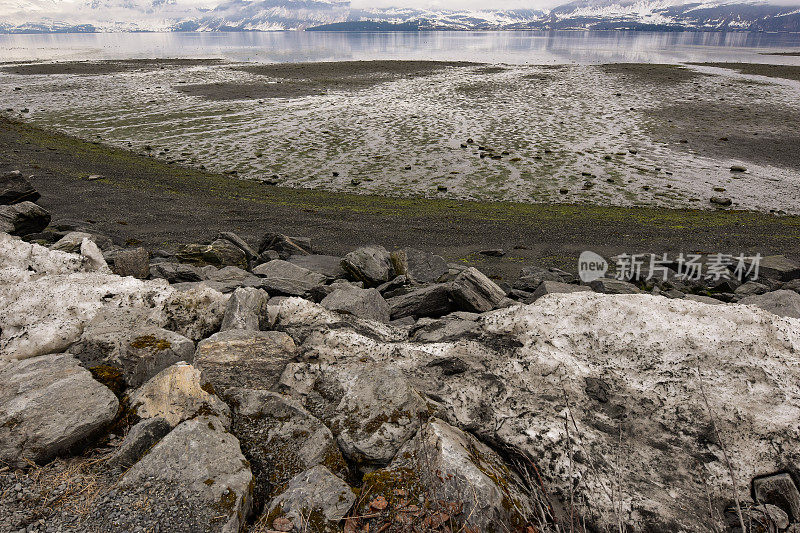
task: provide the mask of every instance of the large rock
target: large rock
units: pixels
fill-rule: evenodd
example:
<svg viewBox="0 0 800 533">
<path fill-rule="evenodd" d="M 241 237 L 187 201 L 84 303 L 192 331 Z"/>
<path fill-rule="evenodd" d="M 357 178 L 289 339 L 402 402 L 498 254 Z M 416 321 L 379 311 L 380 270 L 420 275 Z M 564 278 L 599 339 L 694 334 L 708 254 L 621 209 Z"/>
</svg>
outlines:
<svg viewBox="0 0 800 533">
<path fill-rule="evenodd" d="M 350 314 L 361 318 L 378 321 L 379 322 L 388 323 L 390 319 L 390 306 L 376 289 L 361 289 L 354 287 L 343 289 L 336 289 L 326 296 L 320 303 L 324 307 L 333 311 Z"/>
<path fill-rule="evenodd" d="M 307 237 L 291 237 L 277 233 L 266 233 L 260 241 L 258 249 L 259 255 L 270 250 L 277 252 L 281 259 L 286 259 L 290 256 L 295 255 L 307 255 L 312 253 L 311 239 Z"/>
<path fill-rule="evenodd" d="M 505 292 L 496 284 L 474 267 L 470 267 L 459 274 L 452 283 L 452 296 L 458 307 L 465 311 L 483 313 L 498 307 L 500 303 L 505 297 Z"/>
<path fill-rule="evenodd" d="M 125 388 L 135 388 L 169 366 L 180 361 L 191 361 L 194 353 L 194 343 L 182 335 L 157 327 L 144 327 L 133 330 L 102 322 L 89 324 L 85 329 L 79 341 L 70 348 L 70 352 L 101 381 L 118 392 Z"/>
<path fill-rule="evenodd" d="M 86 324 L 104 309 L 114 309 L 121 313 L 128 309 L 153 310 L 160 308 L 173 291 L 162 281 L 145 281 L 113 275 L 101 266 L 99 270 L 94 260 L 89 256 L 53 251 L 0 234 L 0 298 L 0 359 L 17 359 L 64 351 L 79 339 Z"/>
<path fill-rule="evenodd" d="M 23 175 L 18 171 L 0 173 L 0 205 L 10 205 L 25 201 L 34 202 L 40 198 L 40 195 Z"/>
<path fill-rule="evenodd" d="M 214 417 L 203 416 L 182 423 L 155 445 L 150 452 L 125 473 L 119 484 L 118 499 L 132 502 L 115 517 L 116 523 L 124 523 L 132 532 L 135 528 L 150 529 L 156 524 L 161 531 L 165 526 L 172 530 L 235 533 L 241 530 L 251 509 L 253 476 L 234 436 L 226 432 L 224 425 Z M 170 517 L 181 516 L 181 523 L 172 523 Z M 154 516 L 160 515 L 155 524 L 150 523 Z"/>
<path fill-rule="evenodd" d="M 120 446 L 116 449 L 106 462 L 109 467 L 127 469 L 134 464 L 162 438 L 170 432 L 173 427 L 162 418 L 156 417 L 142 420 L 131 427 Z"/>
<path fill-rule="evenodd" d="M 788 290 L 780 290 L 757 295 L 749 296 L 741 299 L 738 303 L 744 305 L 753 305 L 779 316 L 795 318 L 800 318 L 800 295 L 796 292 Z"/>
<path fill-rule="evenodd" d="M 148 250 L 142 247 L 138 247 L 130 249 L 120 250 L 107 255 L 106 259 L 113 273 L 122 276 L 131 276 L 140 279 L 146 279 L 150 273 L 150 268 L 149 264 L 150 256 Z"/>
<path fill-rule="evenodd" d="M 283 260 L 273 260 L 255 267 L 252 272 L 262 278 L 261 286 L 271 294 L 294 296 L 302 296 L 307 294 L 315 287 L 326 282 L 326 276 Z"/>
<path fill-rule="evenodd" d="M 565 282 L 564 277 L 558 273 L 544 268 L 532 266 L 524 268 L 521 272 L 520 277 L 513 283 L 513 288 L 527 292 L 534 292 L 543 281 Z"/>
<path fill-rule="evenodd" d="M 240 330 L 257 331 L 268 328 L 268 313 L 267 306 L 269 299 L 269 294 L 264 290 L 249 287 L 236 289 L 228 300 L 220 330 Z"/>
<path fill-rule="evenodd" d="M 332 279 L 342 279 L 347 275 L 341 264 L 341 258 L 333 256 L 312 254 L 310 255 L 293 255 L 287 259 L 291 263 L 323 275 L 327 278 Z"/>
<path fill-rule="evenodd" d="M 258 287 L 261 283 L 261 279 L 249 272 L 240 268 L 232 266 L 227 266 L 219 269 L 209 266 L 203 269 L 206 280 L 203 284 L 206 284 L 224 293 L 229 293 L 240 287 Z"/>
<path fill-rule="evenodd" d="M 466 320 L 455 317 L 446 317 L 441 319 L 432 321 L 413 330 L 411 336 L 411 340 L 418 342 L 434 343 L 450 341 L 454 341 L 463 338 L 472 332 L 479 330 L 480 324 L 473 320 Z"/>
<path fill-rule="evenodd" d="M 102 250 L 109 250 L 113 245 L 112 240 L 106 236 L 79 231 L 74 231 L 68 233 L 51 246 L 50 249 L 53 250 L 75 253 L 79 253 L 84 240 L 87 239 L 93 242 Z"/>
<path fill-rule="evenodd" d="M 259 256 L 250 246 L 247 242 L 238 235 L 232 232 L 222 232 L 217 236 L 217 240 L 221 239 L 226 240 L 233 244 L 244 252 L 247 261 L 249 262 L 254 260 Z"/>
<path fill-rule="evenodd" d="M 781 281 L 790 281 L 794 279 L 800 278 L 800 263 L 787 258 L 782 255 L 774 255 L 772 256 L 766 256 L 760 259 L 758 274 L 760 278 L 766 278 Z"/>
<path fill-rule="evenodd" d="M 313 416 L 296 401 L 273 392 L 243 389 L 229 389 L 226 393 L 226 399 L 233 407 L 233 418 L 232 431 L 240 441 L 244 453 L 251 465 L 255 478 L 255 497 L 258 504 L 266 503 L 284 490 L 291 478 L 316 465 L 322 465 L 342 476 L 347 476 L 347 467 L 330 430 L 319 420 Z"/>
<path fill-rule="evenodd" d="M 29 201 L 24 201 L 13 205 L 4 205 L 0 206 L 0 232 L 21 236 L 29 234 L 41 232 L 47 227 L 50 222 L 51 218 L 50 214 L 43 208 Z"/>
<path fill-rule="evenodd" d="M 343 269 L 356 280 L 364 282 L 366 285 L 374 287 L 388 281 L 393 277 L 394 273 L 389 253 L 384 247 L 377 245 L 372 245 L 359 248 L 356 250 L 345 255 L 341 262 Z"/>
<path fill-rule="evenodd" d="M 182 422 L 200 415 L 213 415 L 220 418 L 226 427 L 230 424 L 230 411 L 227 405 L 214 394 L 214 389 L 203 380 L 200 371 L 186 363 L 177 363 L 162 371 L 132 393 L 130 397 L 131 411 L 140 419 L 162 418 L 173 428 Z"/>
<path fill-rule="evenodd" d="M 391 252 L 391 259 L 395 273 L 398 275 L 405 275 L 415 282 L 424 284 L 440 282 L 449 272 L 449 268 L 447 262 L 440 256 L 427 252 L 411 248 L 406 248 Z"/>
<path fill-rule="evenodd" d="M 155 279 L 165 279 L 170 283 L 198 282 L 204 279 L 202 272 L 196 267 L 192 265 L 182 263 L 164 262 L 161 262 L 150 265 L 149 270 L 150 276 Z"/>
<path fill-rule="evenodd" d="M 219 267 L 228 266 L 235 266 L 244 269 L 248 269 L 248 262 L 244 251 L 227 239 L 218 239 L 209 244 L 191 244 L 180 246 L 176 255 L 180 262 L 189 263 L 199 266 L 210 265 Z"/>
<path fill-rule="evenodd" d="M 753 495 L 758 502 L 777 506 L 787 513 L 789 519 L 796 523 L 800 518 L 800 493 L 790 474 L 786 473 L 779 473 L 777 474 L 761 477 L 753 480 Z"/>
<path fill-rule="evenodd" d="M 304 398 L 305 407 L 315 416 L 323 421 L 335 435 L 342 453 L 351 461 L 362 466 L 379 465 L 388 463 L 405 441 L 415 433 L 420 424 L 420 417 L 427 412 L 427 405 L 423 398 L 412 388 L 397 368 L 360 361 L 346 364 L 294 365 L 285 371 L 292 374 L 291 383 L 304 383 L 292 391 Z M 283 383 L 291 382 L 282 378 Z"/>
<path fill-rule="evenodd" d="M 299 474 L 290 480 L 285 491 L 272 501 L 267 517 L 267 524 L 275 524 L 277 520 L 284 519 L 283 523 L 291 523 L 293 527 L 292 531 L 307 531 L 307 524 L 313 524 L 317 531 L 339 531 L 338 524 L 346 515 L 356 500 L 356 496 L 350 486 L 324 466 L 317 465 Z"/>
<path fill-rule="evenodd" d="M 451 528 L 481 531 L 521 531 L 532 517 L 530 496 L 523 482 L 496 452 L 470 435 L 434 418 L 423 426 L 414 438 L 406 443 L 388 467 L 366 475 L 363 486 L 370 488 L 370 494 L 356 514 L 369 517 L 380 513 L 370 512 L 370 503 L 381 496 L 388 504 L 387 509 L 402 508 L 401 502 L 410 502 L 425 510 L 416 517 L 409 516 L 408 529 L 414 524 L 420 526 L 438 518 L 439 513 L 445 512 L 444 522 Z M 388 514 L 370 519 L 370 530 L 379 530 L 383 524 L 390 523 L 393 517 Z"/>
<path fill-rule="evenodd" d="M 593 291 L 606 294 L 636 294 L 642 292 L 632 283 L 612 278 L 600 278 L 595 280 L 591 281 L 589 285 Z"/>
<path fill-rule="evenodd" d="M 18 467 L 28 466 L 27 460 L 41 463 L 81 445 L 85 446 L 96 432 L 113 421 L 116 416 L 119 405 L 116 396 L 107 388 L 93 379 L 90 373 L 81 367 L 76 359 L 66 354 L 55 354 L 36 357 L 0 366 L 0 462 Z"/>
<path fill-rule="evenodd" d="M 533 297 L 534 301 L 548 294 L 570 293 L 579 292 L 591 292 L 591 288 L 587 286 L 570 284 L 553 281 L 543 281 L 533 293 Z"/>
<path fill-rule="evenodd" d="M 390 315 L 393 320 L 405 317 L 436 317 L 444 315 L 452 311 L 454 306 L 451 294 L 451 284 L 438 284 L 412 291 L 403 295 L 393 297 L 386 300 L 390 307 Z"/>
<path fill-rule="evenodd" d="M 233 387 L 240 387 L 254 389 L 270 389 L 277 383 L 285 366 L 295 358 L 297 350 L 294 341 L 285 333 L 274 331 L 260 331 L 228 330 L 216 334 L 198 344 L 194 359 L 194 365 L 203 372 L 204 379 L 212 384 L 215 389 L 221 391 Z"/>
<path fill-rule="evenodd" d="M 229 296 L 211 288 L 199 286 L 185 291 L 173 292 L 163 305 L 166 316 L 166 328 L 174 331 L 196 342 L 208 337 L 220 330 Z"/>
</svg>

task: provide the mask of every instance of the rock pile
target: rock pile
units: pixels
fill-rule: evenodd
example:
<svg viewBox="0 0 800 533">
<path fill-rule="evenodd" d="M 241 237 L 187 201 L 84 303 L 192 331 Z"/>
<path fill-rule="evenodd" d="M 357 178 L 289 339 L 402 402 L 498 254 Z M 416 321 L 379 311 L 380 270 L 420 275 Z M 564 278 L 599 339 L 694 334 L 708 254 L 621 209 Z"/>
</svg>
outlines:
<svg viewBox="0 0 800 533">
<path fill-rule="evenodd" d="M 607 278 L 582 286 L 571 274 L 554 269 L 527 268 L 513 285 L 503 287 L 480 272 L 426 252 L 367 246 L 339 258 L 315 254 L 310 240 L 270 233 L 254 248 L 232 233 L 221 234 L 209 244 L 187 245 L 174 254 L 123 249 L 97 235 L 44 227 L 31 241 L 49 242 L 50 248 L 3 233 L 0 240 L 0 440 L 0 492 L 0 530 L 51 531 L 524 531 L 608 530 L 683 531 L 797 531 L 800 527 L 800 431 L 798 266 L 785 258 L 767 258 L 764 278 L 744 283 L 622 282 Z M 37 479 L 61 480 L 45 490 Z"/>
</svg>

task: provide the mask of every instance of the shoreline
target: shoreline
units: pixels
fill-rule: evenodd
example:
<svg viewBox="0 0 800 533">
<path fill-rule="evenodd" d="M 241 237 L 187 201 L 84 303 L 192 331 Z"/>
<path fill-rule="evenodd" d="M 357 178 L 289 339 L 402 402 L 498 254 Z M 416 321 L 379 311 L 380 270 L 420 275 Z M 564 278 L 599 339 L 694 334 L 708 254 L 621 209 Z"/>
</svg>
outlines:
<svg viewBox="0 0 800 533">
<path fill-rule="evenodd" d="M 587 248 L 608 257 L 621 253 L 676 253 L 683 252 L 780 254 L 799 259 L 800 217 L 771 215 L 748 211 L 673 209 L 646 207 L 608 207 L 585 204 L 525 204 L 389 197 L 277 187 L 180 166 L 0 117 L 0 147 L 7 156 L 0 161 L 0 171 L 21 170 L 43 194 L 40 204 L 61 219 L 89 221 L 94 229 L 124 243 L 170 248 L 178 243 L 210 241 L 218 231 L 232 230 L 251 240 L 268 231 L 311 237 L 320 253 L 340 254 L 370 241 L 390 248 L 408 246 L 436 252 L 451 261 L 479 267 L 497 279 L 512 279 L 529 263 L 573 270 L 579 254 Z M 506 253 L 501 257 L 488 257 L 477 252 L 501 247 Z M 88 175 L 103 175 L 104 179 L 88 181 Z"/>
</svg>

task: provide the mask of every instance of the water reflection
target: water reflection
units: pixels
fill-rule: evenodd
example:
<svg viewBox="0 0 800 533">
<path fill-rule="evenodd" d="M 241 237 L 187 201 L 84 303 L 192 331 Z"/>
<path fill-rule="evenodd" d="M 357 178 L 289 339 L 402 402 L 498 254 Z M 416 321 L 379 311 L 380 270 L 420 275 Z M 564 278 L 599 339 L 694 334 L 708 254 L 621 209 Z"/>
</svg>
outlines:
<svg viewBox="0 0 800 533">
<path fill-rule="evenodd" d="M 765 50 L 800 50 L 800 34 L 673 32 L 580 32 L 576 31 L 347 33 L 341 32 L 288 32 L 258 33 L 152 33 L 0 35 L 0 61 L 40 59 L 50 60 L 170 57 L 218 57 L 237 61 L 278 62 L 383 59 L 425 59 L 547 64 L 552 63 L 643 62 L 720 61 L 751 61 L 798 64 L 797 57 L 759 55 Z"/>
</svg>

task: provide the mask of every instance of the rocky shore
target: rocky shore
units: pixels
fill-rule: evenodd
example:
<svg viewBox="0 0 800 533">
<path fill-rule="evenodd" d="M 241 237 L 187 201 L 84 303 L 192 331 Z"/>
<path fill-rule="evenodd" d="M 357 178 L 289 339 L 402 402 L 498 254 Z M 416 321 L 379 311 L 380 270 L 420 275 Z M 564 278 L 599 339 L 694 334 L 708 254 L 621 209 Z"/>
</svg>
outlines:
<svg viewBox="0 0 800 533">
<path fill-rule="evenodd" d="M 513 283 L 491 279 L 480 271 L 424 251 L 367 244 L 340 257 L 318 254 L 313 239 L 270 232 L 250 243 L 230 231 L 172 249 L 146 248 L 101 235 L 78 223 L 52 222 L 50 214 L 35 203 L 39 194 L 20 173 L 6 173 L 0 183 L 0 439 L 0 531 L 606 531 L 800 531 L 799 454 L 800 265 L 782 256 L 764 257 L 758 280 L 683 281 L 672 274 L 665 280 L 603 278 L 583 285 L 574 273 L 528 265 Z"/>
</svg>

